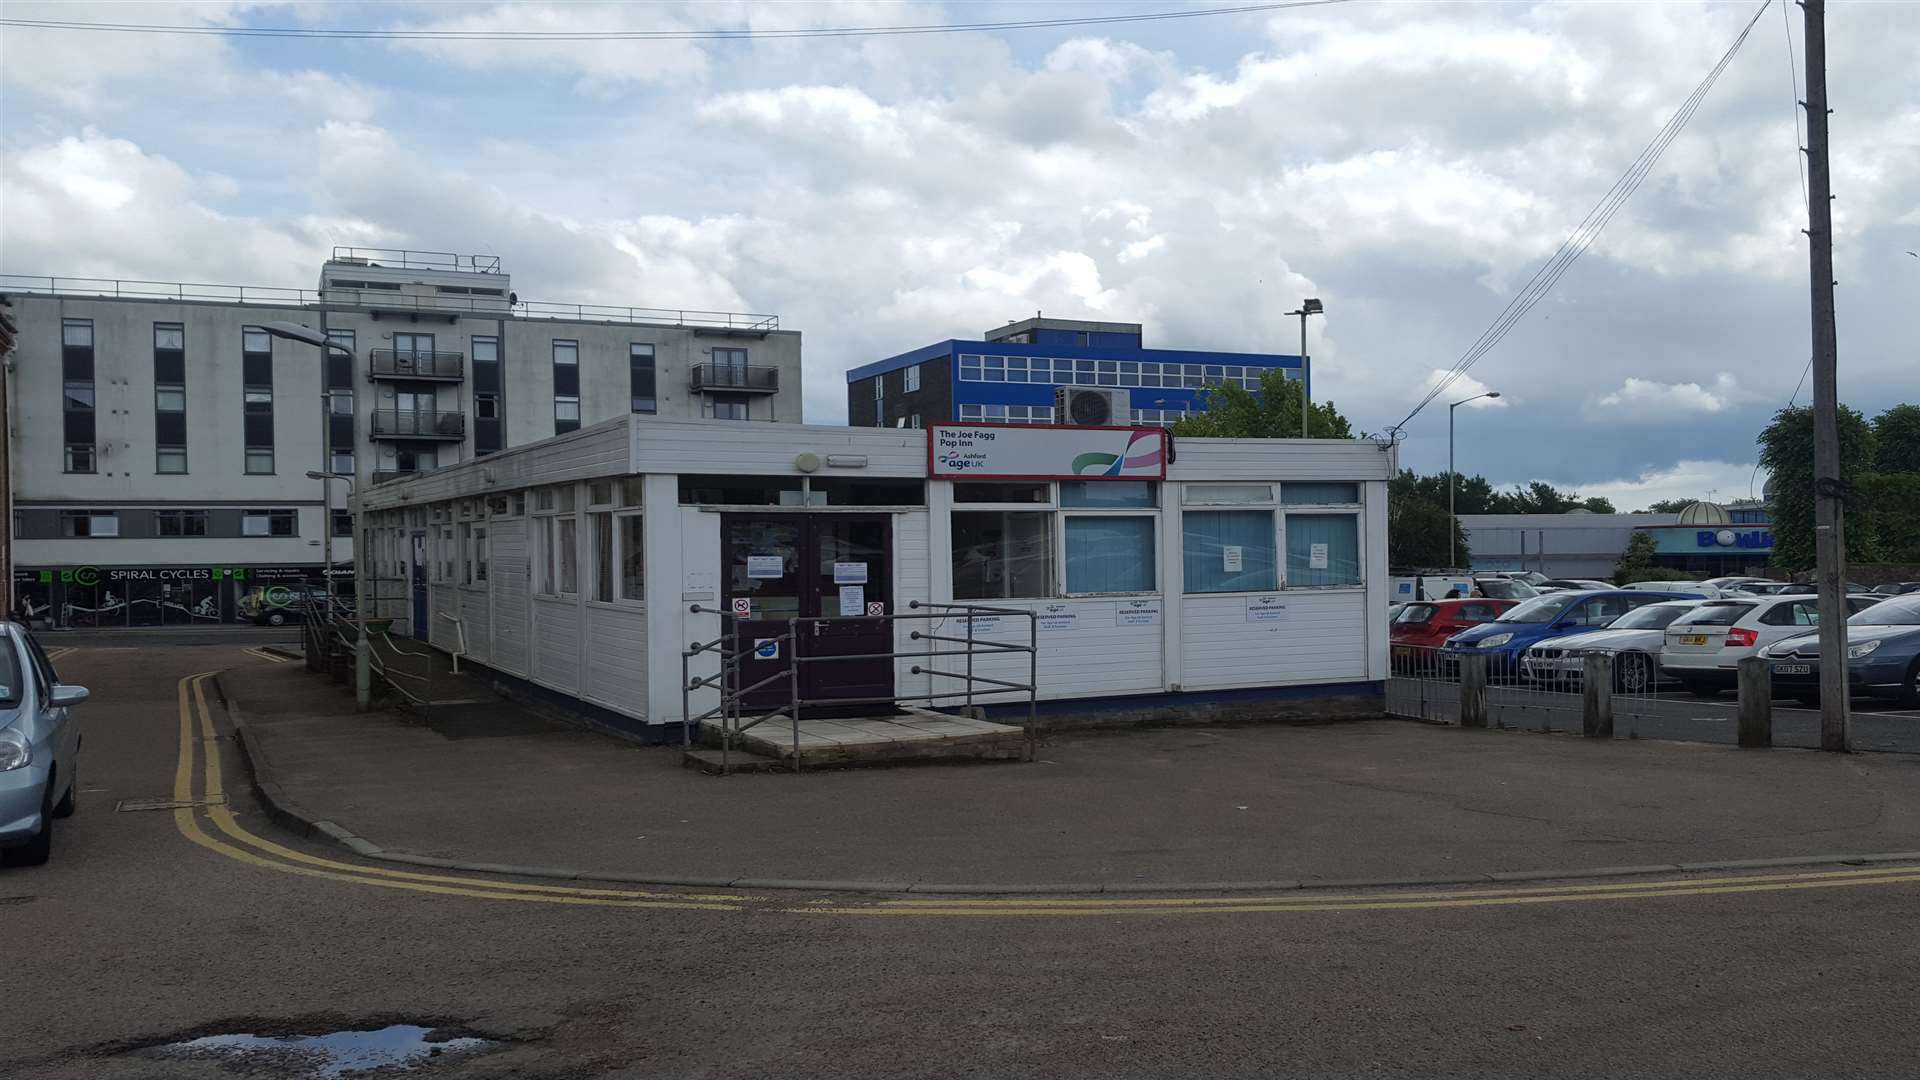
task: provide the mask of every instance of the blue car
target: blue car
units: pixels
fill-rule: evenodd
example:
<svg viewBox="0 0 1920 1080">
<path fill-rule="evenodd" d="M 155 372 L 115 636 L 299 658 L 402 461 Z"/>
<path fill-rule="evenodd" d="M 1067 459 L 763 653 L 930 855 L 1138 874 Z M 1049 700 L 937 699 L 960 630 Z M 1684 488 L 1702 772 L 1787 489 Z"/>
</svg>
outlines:
<svg viewBox="0 0 1920 1080">
<path fill-rule="evenodd" d="M 1495 621 L 1474 626 L 1447 639 L 1441 650 L 1442 663 L 1451 671 L 1466 655 L 1487 655 L 1489 678 L 1518 678 L 1521 659 L 1530 646 L 1544 639 L 1603 628 L 1629 611 L 1652 604 L 1683 599 L 1702 599 L 1702 594 L 1610 589 L 1549 593 L 1521 603 L 1501 614 Z"/>
<path fill-rule="evenodd" d="M 1906 708 L 1920 708 L 1920 593 L 1896 596 L 1858 612 L 1848 619 L 1846 629 L 1849 687 L 1854 695 L 1894 700 Z M 1816 632 L 1776 641 L 1758 654 L 1770 661 L 1775 694 L 1817 704 L 1819 695 L 1819 640 Z"/>
</svg>

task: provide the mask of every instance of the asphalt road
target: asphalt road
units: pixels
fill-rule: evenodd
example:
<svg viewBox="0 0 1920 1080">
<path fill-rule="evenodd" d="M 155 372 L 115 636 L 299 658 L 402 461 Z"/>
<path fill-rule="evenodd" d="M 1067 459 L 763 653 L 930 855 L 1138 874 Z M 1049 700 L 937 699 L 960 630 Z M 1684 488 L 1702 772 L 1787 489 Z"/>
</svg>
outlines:
<svg viewBox="0 0 1920 1080">
<path fill-rule="evenodd" d="M 507 1040 L 501 1052 L 423 1067 L 418 1075 L 549 1077 L 1078 1077 L 1887 1076 L 1909 1074 L 1920 1050 L 1912 1003 L 1920 957 L 1920 875 L 1885 868 L 1672 884 L 1587 882 L 1530 894 L 1360 894 L 1288 903 L 1161 897 L 1160 906 L 951 900 L 915 907 L 869 898 L 688 896 L 400 876 L 279 835 L 242 794 L 240 766 L 187 676 L 248 659 L 236 648 L 81 649 L 58 659 L 65 679 L 91 686 L 79 815 L 62 823 L 51 866 L 0 872 L 0 1076 L 157 1078 L 235 1076 L 221 1062 L 158 1060 L 133 1048 L 209 1032 L 314 1030 L 407 1021 Z M 119 799 L 230 796 L 226 809 L 114 811 Z M 286 1059 L 243 1075 L 303 1076 Z"/>
</svg>

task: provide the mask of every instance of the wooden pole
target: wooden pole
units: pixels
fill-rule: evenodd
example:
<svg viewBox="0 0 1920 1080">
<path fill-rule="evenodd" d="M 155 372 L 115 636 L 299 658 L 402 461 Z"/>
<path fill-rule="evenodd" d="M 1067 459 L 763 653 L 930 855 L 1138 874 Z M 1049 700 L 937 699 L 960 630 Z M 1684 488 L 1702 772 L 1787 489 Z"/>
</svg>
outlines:
<svg viewBox="0 0 1920 1080">
<path fill-rule="evenodd" d="M 1612 738 L 1614 734 L 1613 695 L 1613 675 L 1614 659 L 1611 655 L 1591 653 L 1583 656 L 1583 736 L 1591 738 Z"/>
<path fill-rule="evenodd" d="M 1488 693 L 1487 689 L 1488 663 L 1486 655 L 1467 655 L 1460 660 L 1460 725 L 1464 728 L 1486 728 L 1488 719 Z"/>
<path fill-rule="evenodd" d="M 1738 745 L 1744 748 L 1768 748 L 1772 746 L 1772 692 L 1769 660 L 1756 656 L 1749 656 L 1738 661 Z"/>
</svg>

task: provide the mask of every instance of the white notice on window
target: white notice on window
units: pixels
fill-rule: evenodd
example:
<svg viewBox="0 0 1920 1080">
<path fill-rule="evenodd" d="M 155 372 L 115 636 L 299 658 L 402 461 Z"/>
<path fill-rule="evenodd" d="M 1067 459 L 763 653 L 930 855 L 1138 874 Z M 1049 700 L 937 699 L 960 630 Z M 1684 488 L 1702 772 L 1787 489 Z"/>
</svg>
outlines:
<svg viewBox="0 0 1920 1080">
<path fill-rule="evenodd" d="M 1231 545 L 1223 547 L 1223 571 L 1230 573 L 1243 572 L 1243 546 Z"/>
<path fill-rule="evenodd" d="M 856 617 L 865 615 L 865 598 L 863 585 L 846 585 L 839 590 L 839 614 L 843 617 Z"/>
<path fill-rule="evenodd" d="M 1281 595 L 1249 596 L 1246 601 L 1246 622 L 1263 622 L 1280 621 L 1284 619 L 1286 606 Z"/>
<path fill-rule="evenodd" d="M 864 562 L 834 562 L 833 567 L 833 580 L 836 585 L 865 585 L 868 581 L 868 565 Z"/>
<path fill-rule="evenodd" d="M 1327 569 L 1329 565 L 1329 558 L 1328 543 L 1315 543 L 1310 545 L 1309 565 L 1310 569 Z"/>
<path fill-rule="evenodd" d="M 1126 626 L 1156 626 L 1161 624 L 1161 602 L 1157 600 L 1132 600 L 1122 602 L 1117 609 L 1116 618 L 1117 625 Z"/>
<path fill-rule="evenodd" d="M 781 555 L 749 555 L 747 559 L 747 570 L 749 579 L 781 579 L 784 575 L 784 561 Z"/>
</svg>

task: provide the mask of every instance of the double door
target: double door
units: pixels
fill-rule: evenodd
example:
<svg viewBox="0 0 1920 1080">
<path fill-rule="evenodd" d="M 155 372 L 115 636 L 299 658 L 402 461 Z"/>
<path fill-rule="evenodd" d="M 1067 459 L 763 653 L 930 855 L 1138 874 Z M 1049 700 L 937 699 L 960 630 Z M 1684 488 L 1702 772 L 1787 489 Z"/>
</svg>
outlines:
<svg viewBox="0 0 1920 1080">
<path fill-rule="evenodd" d="M 888 656 L 893 638 L 890 621 L 876 617 L 892 614 L 891 561 L 891 517 L 880 514 L 722 514 L 723 601 L 736 623 L 741 647 L 749 652 L 740 665 L 739 686 L 748 687 L 791 670 L 795 653 L 811 659 L 799 664 L 799 689 L 802 699 L 881 699 L 876 702 L 807 707 L 810 716 L 884 711 L 894 692 L 894 663 Z M 788 679 L 774 678 L 764 686 L 746 693 L 742 704 L 749 709 L 770 709 L 789 703 L 792 691 Z M 798 640 L 783 640 L 793 626 L 788 619 L 810 620 L 797 623 Z"/>
</svg>

